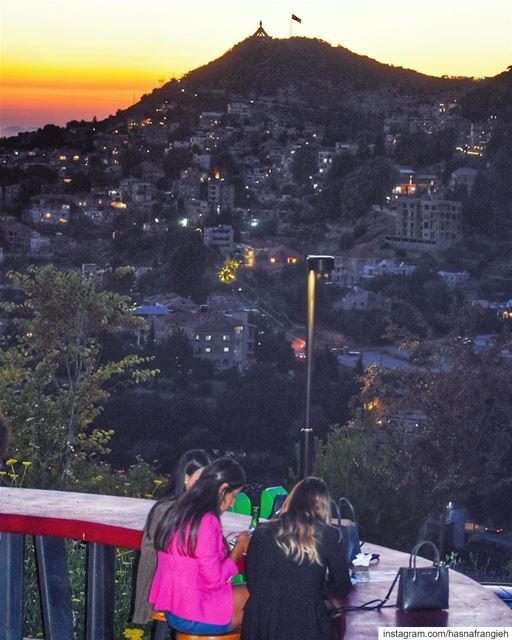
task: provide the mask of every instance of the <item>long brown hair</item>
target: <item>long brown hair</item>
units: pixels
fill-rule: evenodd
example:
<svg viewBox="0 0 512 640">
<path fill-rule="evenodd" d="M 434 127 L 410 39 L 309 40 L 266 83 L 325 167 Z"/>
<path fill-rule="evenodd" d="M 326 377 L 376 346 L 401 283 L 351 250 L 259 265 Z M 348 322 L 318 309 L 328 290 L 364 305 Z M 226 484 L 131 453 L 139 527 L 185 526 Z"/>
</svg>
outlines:
<svg viewBox="0 0 512 640">
<path fill-rule="evenodd" d="M 233 491 L 242 487 L 246 481 L 245 473 L 241 466 L 232 459 L 224 458 L 215 461 L 206 467 L 197 482 L 177 500 L 170 507 L 162 516 L 156 528 L 155 539 L 155 549 L 166 551 L 171 537 L 176 533 L 178 553 L 185 555 L 194 556 L 198 530 L 201 520 L 206 513 L 211 513 L 218 518 L 220 517 L 220 505 L 225 496 Z M 220 492 L 222 485 L 227 486 Z"/>
<path fill-rule="evenodd" d="M 152 507 L 148 515 L 145 527 L 146 532 L 150 535 L 151 527 L 155 513 L 162 510 L 163 505 L 170 504 L 178 499 L 186 490 L 185 481 L 186 475 L 190 476 L 200 469 L 204 468 L 211 464 L 212 460 L 208 453 L 201 449 L 193 449 L 185 452 L 179 459 L 174 470 L 172 477 L 163 495 Z"/>
<path fill-rule="evenodd" d="M 276 538 L 276 543 L 286 556 L 300 564 L 307 558 L 310 563 L 322 564 L 318 551 L 315 535 L 319 524 L 329 524 L 331 519 L 330 508 L 330 499 L 327 487 L 322 479 L 314 477 L 306 477 L 295 486 L 283 504 L 276 522 L 277 527 Z"/>
</svg>

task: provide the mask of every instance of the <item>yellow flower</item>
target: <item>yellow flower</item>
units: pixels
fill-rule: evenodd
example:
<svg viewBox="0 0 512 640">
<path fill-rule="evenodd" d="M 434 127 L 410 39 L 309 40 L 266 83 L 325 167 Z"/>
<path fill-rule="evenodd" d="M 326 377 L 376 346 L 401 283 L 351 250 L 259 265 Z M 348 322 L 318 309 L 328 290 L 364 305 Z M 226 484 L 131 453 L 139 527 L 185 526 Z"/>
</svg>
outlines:
<svg viewBox="0 0 512 640">
<path fill-rule="evenodd" d="M 32 465 L 32 462 L 28 461 L 23 461 L 22 464 L 23 466 L 28 467 Z"/>
<path fill-rule="evenodd" d="M 153 481 L 155 485 L 160 485 L 164 482 L 163 481 L 159 479 L 156 479 Z"/>
<path fill-rule="evenodd" d="M 19 475 L 14 473 L 10 473 L 8 474 L 10 478 L 14 480 L 18 478 L 19 476 Z"/>
<path fill-rule="evenodd" d="M 123 636 L 129 640 L 142 640 L 143 636 L 143 630 L 139 629 L 125 629 L 123 632 Z"/>
<path fill-rule="evenodd" d="M 144 496 L 146 498 L 153 498 L 153 495 L 150 493 L 145 493 Z"/>
<path fill-rule="evenodd" d="M 11 466 L 17 463 L 18 462 L 17 459 L 11 458 L 7 460 L 5 464 Z"/>
<path fill-rule="evenodd" d="M 0 471 L 0 476 L 2 476 L 6 475 L 7 472 L 5 471 Z"/>
</svg>

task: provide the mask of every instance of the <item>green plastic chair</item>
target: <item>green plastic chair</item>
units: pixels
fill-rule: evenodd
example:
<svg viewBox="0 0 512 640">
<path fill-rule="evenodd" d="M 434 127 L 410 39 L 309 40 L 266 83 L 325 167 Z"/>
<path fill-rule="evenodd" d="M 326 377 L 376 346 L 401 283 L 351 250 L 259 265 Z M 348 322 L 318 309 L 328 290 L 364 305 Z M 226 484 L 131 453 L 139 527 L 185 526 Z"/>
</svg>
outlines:
<svg viewBox="0 0 512 640">
<path fill-rule="evenodd" d="M 274 487 L 269 487 L 262 491 L 261 495 L 260 510 L 260 514 L 262 518 L 269 518 L 271 514 L 275 499 L 279 495 L 288 495 L 288 492 L 281 486 Z"/>
<path fill-rule="evenodd" d="M 248 495 L 244 492 L 240 492 L 237 496 L 235 500 L 234 505 L 228 510 L 235 513 L 245 515 L 251 515 L 252 511 L 251 501 Z"/>
</svg>

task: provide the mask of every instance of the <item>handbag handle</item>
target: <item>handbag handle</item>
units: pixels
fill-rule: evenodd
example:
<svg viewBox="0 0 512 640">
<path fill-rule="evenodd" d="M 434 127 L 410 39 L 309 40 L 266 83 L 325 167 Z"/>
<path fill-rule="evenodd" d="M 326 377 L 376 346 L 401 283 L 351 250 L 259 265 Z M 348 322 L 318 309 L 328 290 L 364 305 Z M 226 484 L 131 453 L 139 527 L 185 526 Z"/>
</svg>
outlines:
<svg viewBox="0 0 512 640">
<path fill-rule="evenodd" d="M 349 499 L 345 497 L 341 497 L 338 499 L 338 503 L 337 505 L 339 513 L 341 519 L 341 508 L 342 504 L 346 504 L 349 508 L 351 513 L 351 518 L 355 523 L 355 511 L 353 506 Z"/>
<path fill-rule="evenodd" d="M 440 554 L 438 549 L 436 545 L 430 541 L 424 540 L 416 544 L 411 553 L 409 559 L 409 568 L 413 568 L 413 580 L 416 580 L 417 574 L 417 566 L 416 568 L 417 555 L 421 547 L 427 545 L 431 547 L 434 551 L 434 558 L 433 565 L 437 567 L 436 578 L 434 579 L 438 580 L 440 573 Z"/>
<path fill-rule="evenodd" d="M 336 518 L 338 526 L 341 526 L 341 512 L 338 504 L 335 500 L 331 499 L 330 501 L 331 509 L 331 518 Z M 334 516 L 333 514 L 334 511 Z"/>
<path fill-rule="evenodd" d="M 336 517 L 337 521 L 338 537 L 338 542 L 341 542 L 343 538 L 342 534 L 341 525 L 341 514 L 338 503 L 334 500 L 332 499 L 330 500 L 331 512 L 331 518 Z M 333 511 L 335 512 L 335 516 L 334 517 L 333 515 Z"/>
</svg>

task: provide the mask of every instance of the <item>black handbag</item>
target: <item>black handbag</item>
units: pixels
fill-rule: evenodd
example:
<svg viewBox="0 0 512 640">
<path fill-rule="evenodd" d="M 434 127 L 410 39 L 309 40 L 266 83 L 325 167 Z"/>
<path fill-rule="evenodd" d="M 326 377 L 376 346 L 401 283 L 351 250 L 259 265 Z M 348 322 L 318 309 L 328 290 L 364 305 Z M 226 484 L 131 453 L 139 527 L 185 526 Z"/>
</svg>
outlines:
<svg viewBox="0 0 512 640">
<path fill-rule="evenodd" d="M 340 533 L 341 539 L 345 548 L 347 562 L 350 564 L 361 551 L 361 545 L 359 537 L 359 533 L 357 525 L 355 521 L 355 512 L 352 504 L 346 497 L 340 497 L 337 502 L 331 499 L 332 509 L 335 515 L 334 516 L 337 520 L 337 527 Z M 342 518 L 342 510 L 343 505 L 347 506 L 350 512 L 350 518 Z"/>
<path fill-rule="evenodd" d="M 429 541 L 421 541 L 414 548 L 410 555 L 408 567 L 400 567 L 399 572 L 399 581 L 397 601 L 398 608 L 403 611 L 418 610 L 441 610 L 449 608 L 449 575 L 448 568 L 440 565 L 440 554 L 435 544 Z M 417 567 L 416 564 L 418 551 L 425 545 L 430 545 L 434 551 L 434 558 L 433 565 L 428 567 Z"/>
<path fill-rule="evenodd" d="M 330 614 L 330 618 L 337 618 L 350 611 L 373 610 L 397 606 L 401 611 L 426 610 L 440 610 L 449 608 L 449 577 L 448 568 L 440 565 L 440 556 L 437 548 L 431 541 L 421 541 L 414 548 L 410 555 L 409 562 L 409 567 L 401 567 L 397 573 L 384 599 L 376 599 L 359 606 L 345 606 L 334 609 Z M 417 567 L 416 562 L 418 551 L 424 545 L 430 545 L 434 550 L 435 556 L 433 565 L 429 567 Z M 396 605 L 386 605 L 397 582 L 399 581 L 398 595 Z"/>
</svg>

